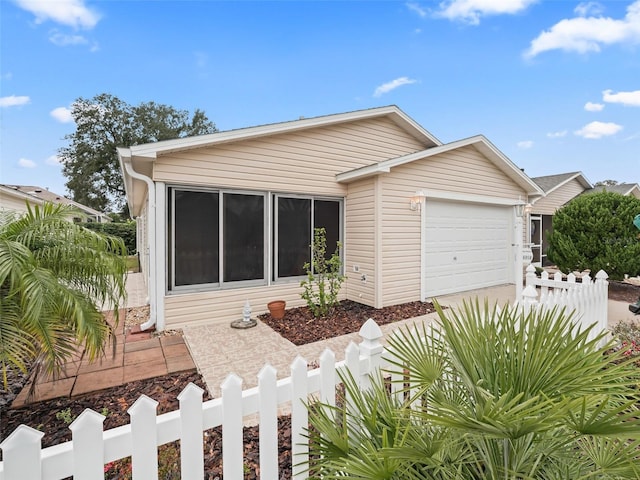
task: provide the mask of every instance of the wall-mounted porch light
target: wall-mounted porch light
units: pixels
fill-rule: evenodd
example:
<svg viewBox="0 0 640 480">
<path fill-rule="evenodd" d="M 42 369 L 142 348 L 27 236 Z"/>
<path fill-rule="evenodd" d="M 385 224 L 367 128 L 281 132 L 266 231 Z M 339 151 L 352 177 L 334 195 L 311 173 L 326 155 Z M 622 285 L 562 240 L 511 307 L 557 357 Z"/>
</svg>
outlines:
<svg viewBox="0 0 640 480">
<path fill-rule="evenodd" d="M 526 204 L 525 203 L 522 199 L 520 195 L 518 200 L 515 204 L 515 213 L 517 218 L 522 218 L 524 214 Z"/>
<path fill-rule="evenodd" d="M 416 191 L 415 195 L 410 199 L 410 209 L 413 211 L 421 211 L 422 204 L 423 204 L 426 197 L 424 191 Z"/>
</svg>

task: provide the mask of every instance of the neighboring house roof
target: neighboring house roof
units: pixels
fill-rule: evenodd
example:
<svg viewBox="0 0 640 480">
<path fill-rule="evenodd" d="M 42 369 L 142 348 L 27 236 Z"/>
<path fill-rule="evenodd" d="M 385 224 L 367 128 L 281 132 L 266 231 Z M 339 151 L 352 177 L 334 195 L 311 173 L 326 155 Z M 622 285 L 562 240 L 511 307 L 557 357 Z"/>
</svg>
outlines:
<svg viewBox="0 0 640 480">
<path fill-rule="evenodd" d="M 43 203 L 43 200 L 32 194 L 27 192 L 24 192 L 16 188 L 16 186 L 6 185 L 0 184 L 0 192 L 12 197 L 13 198 L 21 199 L 27 201 L 29 201 L 40 204 Z"/>
<path fill-rule="evenodd" d="M 56 204 L 72 205 L 88 216 L 94 218 L 100 222 L 111 222 L 110 217 L 106 214 L 74 201 L 63 196 L 38 186 L 14 185 L 9 185 L 5 184 L 0 186 L 3 192 L 13 192 L 14 196 L 20 195 L 24 196 L 24 199 L 32 202 L 39 203 L 48 202 Z"/>
<path fill-rule="evenodd" d="M 547 195 L 566 184 L 575 178 L 585 189 L 593 188 L 591 184 L 581 172 L 570 172 L 566 173 L 536 177 L 531 178 Z"/>
<path fill-rule="evenodd" d="M 633 195 L 640 198 L 640 185 L 636 183 L 637 184 L 625 183 L 615 185 L 607 186 L 600 185 L 586 190 L 582 194 L 595 193 L 605 191 L 618 193 L 626 196 Z"/>
<path fill-rule="evenodd" d="M 346 183 L 370 176 L 389 172 L 391 168 L 418 160 L 424 159 L 429 157 L 467 146 L 473 146 L 483 154 L 509 177 L 526 191 L 529 196 L 537 197 L 545 194 L 531 179 L 488 140 L 482 134 L 472 137 L 433 147 L 407 155 L 387 160 L 336 175 L 336 181 Z"/>
</svg>

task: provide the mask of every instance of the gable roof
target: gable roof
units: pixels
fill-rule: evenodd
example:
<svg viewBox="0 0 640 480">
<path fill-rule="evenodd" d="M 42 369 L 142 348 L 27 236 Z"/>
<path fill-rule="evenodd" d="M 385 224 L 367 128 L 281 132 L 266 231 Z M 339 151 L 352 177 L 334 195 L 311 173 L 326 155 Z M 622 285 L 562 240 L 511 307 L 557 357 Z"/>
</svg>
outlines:
<svg viewBox="0 0 640 480">
<path fill-rule="evenodd" d="M 89 216 L 103 219 L 110 223 L 111 219 L 103 212 L 101 212 L 79 203 L 60 195 L 38 186 L 18 185 L 12 185 L 2 184 L 0 187 L 6 192 L 11 191 L 18 195 L 23 195 L 25 199 L 32 201 L 35 199 L 39 200 L 36 203 L 50 202 L 56 204 L 72 205 L 84 213 Z"/>
<path fill-rule="evenodd" d="M 481 134 L 473 137 L 452 142 L 447 144 L 435 146 L 424 150 L 399 157 L 382 161 L 372 165 L 362 167 L 336 175 L 336 181 L 346 183 L 366 177 L 390 172 L 391 168 L 430 157 L 467 146 L 473 146 L 484 155 L 505 174 L 526 191 L 529 196 L 535 197 L 544 195 L 543 190 L 507 157 Z"/>
<path fill-rule="evenodd" d="M 636 183 L 637 184 L 625 183 L 620 183 L 620 184 L 609 186 L 600 185 L 586 190 L 581 194 L 593 193 L 605 191 L 618 193 L 626 196 L 632 194 L 636 190 L 637 197 L 640 197 L 640 185 Z"/>
<path fill-rule="evenodd" d="M 281 133 L 291 132 L 371 118 L 388 117 L 413 136 L 423 142 L 427 146 L 442 145 L 439 140 L 407 115 L 395 105 L 390 105 L 338 114 L 334 114 L 309 118 L 301 118 L 296 120 L 237 129 L 196 136 L 187 137 L 139 145 L 118 149 L 119 156 L 152 160 L 161 154 L 205 147 L 223 143 L 254 138 Z"/>
<path fill-rule="evenodd" d="M 561 187 L 575 178 L 586 190 L 593 187 L 582 173 L 583 172 L 571 172 L 559 174 L 536 177 L 530 178 L 547 194 L 548 194 Z"/>
<path fill-rule="evenodd" d="M 180 138 L 117 149 L 127 199 L 131 213 L 135 215 L 139 212 L 145 200 L 148 184 L 144 178 L 151 175 L 151 165 L 159 155 L 262 137 L 271 135 L 287 133 L 367 119 L 387 117 L 423 144 L 425 148 L 441 145 L 440 141 L 396 106 L 391 105 L 382 107 L 309 118 L 301 118 L 297 120 L 231 130 L 196 136 Z"/>
</svg>

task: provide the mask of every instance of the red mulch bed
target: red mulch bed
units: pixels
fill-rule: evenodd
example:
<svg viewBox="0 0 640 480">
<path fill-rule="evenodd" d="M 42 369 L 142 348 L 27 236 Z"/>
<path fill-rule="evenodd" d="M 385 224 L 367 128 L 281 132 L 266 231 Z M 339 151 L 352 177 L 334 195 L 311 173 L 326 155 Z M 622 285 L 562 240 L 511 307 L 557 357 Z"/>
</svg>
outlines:
<svg viewBox="0 0 640 480">
<path fill-rule="evenodd" d="M 302 307 L 286 310 L 284 317 L 277 320 L 267 313 L 257 317 L 282 336 L 296 345 L 302 345 L 359 331 L 362 325 L 371 317 L 379 326 L 431 313 L 436 310 L 431 302 L 413 302 L 377 309 L 345 299 L 331 310 L 330 314 L 324 317 L 314 318 L 308 307 Z"/>
</svg>

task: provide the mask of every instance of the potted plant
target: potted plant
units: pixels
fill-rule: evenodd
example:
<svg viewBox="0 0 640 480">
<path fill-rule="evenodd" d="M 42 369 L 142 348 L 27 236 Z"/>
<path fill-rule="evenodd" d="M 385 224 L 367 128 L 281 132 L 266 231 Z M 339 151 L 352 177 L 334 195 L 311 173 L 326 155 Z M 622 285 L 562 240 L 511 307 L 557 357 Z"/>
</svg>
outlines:
<svg viewBox="0 0 640 480">
<path fill-rule="evenodd" d="M 283 319 L 285 312 L 286 302 L 283 300 L 275 300 L 268 303 L 267 306 L 271 315 L 275 319 Z"/>
</svg>

